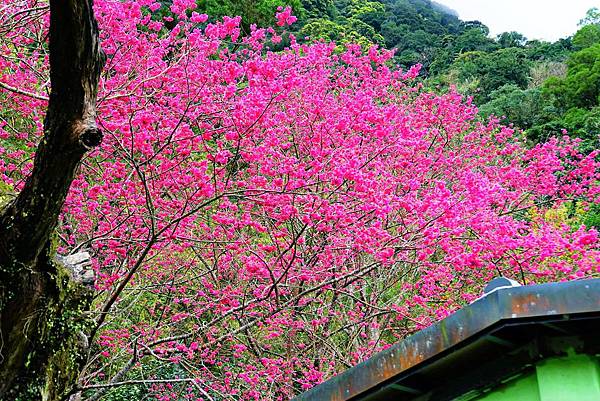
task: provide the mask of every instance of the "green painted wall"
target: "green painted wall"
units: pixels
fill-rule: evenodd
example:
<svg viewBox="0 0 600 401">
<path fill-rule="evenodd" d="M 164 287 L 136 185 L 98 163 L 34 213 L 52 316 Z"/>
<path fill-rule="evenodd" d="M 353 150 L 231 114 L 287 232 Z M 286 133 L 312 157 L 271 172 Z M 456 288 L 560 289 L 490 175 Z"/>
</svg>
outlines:
<svg viewBox="0 0 600 401">
<path fill-rule="evenodd" d="M 541 401 L 600 401 L 600 368 L 598 359 L 587 355 L 576 355 L 568 357 L 548 359 L 536 366 L 536 372 L 540 397 Z"/>
<path fill-rule="evenodd" d="M 530 374 L 530 375 L 518 378 L 510 381 L 499 387 L 490 390 L 490 392 L 476 399 L 476 400 L 487 401 L 505 401 L 509 400 L 514 401 L 520 400 L 535 401 L 541 401 L 538 389 L 538 382 L 535 374 Z"/>
<path fill-rule="evenodd" d="M 600 363 L 597 357 L 586 355 L 573 354 L 568 356 L 547 359 L 537 364 L 534 372 L 508 381 L 502 385 L 491 389 L 486 394 L 470 399 L 478 401 L 600 401 Z"/>
</svg>

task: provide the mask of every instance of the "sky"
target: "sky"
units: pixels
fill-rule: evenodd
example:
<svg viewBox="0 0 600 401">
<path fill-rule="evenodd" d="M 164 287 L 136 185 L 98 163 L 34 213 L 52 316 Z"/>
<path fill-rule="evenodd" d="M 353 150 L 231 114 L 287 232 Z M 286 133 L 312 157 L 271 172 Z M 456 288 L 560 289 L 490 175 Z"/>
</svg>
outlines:
<svg viewBox="0 0 600 401">
<path fill-rule="evenodd" d="M 507 31 L 516 31 L 521 33 L 529 39 L 540 39 L 552 41 L 569 36 L 576 32 L 578 22 L 584 17 L 587 10 L 593 7 L 600 7 L 600 0 L 437 0 L 438 2 L 456 10 L 462 20 L 479 20 L 489 27 L 492 35 Z"/>
</svg>

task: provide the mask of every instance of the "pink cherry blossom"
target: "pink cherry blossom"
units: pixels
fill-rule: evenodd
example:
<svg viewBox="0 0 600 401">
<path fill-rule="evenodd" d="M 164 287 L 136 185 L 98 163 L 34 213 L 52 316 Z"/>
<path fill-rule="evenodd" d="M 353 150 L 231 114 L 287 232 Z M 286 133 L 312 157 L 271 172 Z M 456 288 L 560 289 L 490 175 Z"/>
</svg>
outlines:
<svg viewBox="0 0 600 401">
<path fill-rule="evenodd" d="M 288 6 L 283 9 L 282 11 L 280 6 L 278 9 L 279 12 L 276 13 L 277 25 L 280 26 L 291 25 L 295 22 L 297 21 L 297 17 L 293 16 L 292 13 L 292 7 Z"/>
<path fill-rule="evenodd" d="M 159 400 L 192 399 L 285 400 L 441 318 L 479 296 L 484 283 L 500 274 L 528 283 L 593 277 L 599 275 L 600 251 L 598 233 L 575 220 L 551 218 L 569 207 L 584 208 L 600 200 L 598 153 L 580 154 L 578 141 L 564 136 L 528 149 L 520 133 L 495 121 L 479 121 L 476 106 L 452 89 L 443 95 L 427 92 L 418 80 L 418 65 L 405 72 L 392 66 L 392 51 L 350 45 L 340 54 L 333 43 L 293 44 L 278 53 L 267 51 L 276 30 L 254 27 L 243 37 L 238 16 L 206 24 L 208 16 L 194 12 L 195 1 L 173 2 L 175 29 L 167 30 L 155 1 L 97 0 L 95 6 L 107 61 L 98 97 L 98 122 L 106 137 L 100 148 L 87 156 L 71 188 L 58 231 L 60 253 L 90 249 L 97 275 L 95 312 L 106 317 L 97 334 L 82 384 L 106 384 L 122 369 L 120 381 L 143 377 L 194 381 L 152 384 L 148 391 Z M 35 38 L 46 38 L 48 20 L 44 10 L 18 14 L 34 4 L 10 3 L 0 10 L 0 81 L 37 96 L 33 97 L 1 89 L 0 129 L 0 179 L 18 190 L 31 169 L 31 156 L 42 134 L 48 76 L 46 50 Z M 277 26 L 288 25 L 296 21 L 288 6 L 277 13 Z M 113 294 L 116 302 L 102 313 Z"/>
</svg>

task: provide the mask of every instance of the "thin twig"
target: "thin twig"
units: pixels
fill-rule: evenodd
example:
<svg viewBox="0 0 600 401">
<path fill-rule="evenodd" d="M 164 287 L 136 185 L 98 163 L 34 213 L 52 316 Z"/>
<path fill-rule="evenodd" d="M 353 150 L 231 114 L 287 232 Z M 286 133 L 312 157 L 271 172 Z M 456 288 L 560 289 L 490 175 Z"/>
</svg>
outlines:
<svg viewBox="0 0 600 401">
<path fill-rule="evenodd" d="M 45 101 L 49 101 L 49 98 L 43 95 L 38 94 L 24 90 L 14 87 L 2 82 L 0 82 L 0 87 L 12 92 L 22 95 Z"/>
</svg>

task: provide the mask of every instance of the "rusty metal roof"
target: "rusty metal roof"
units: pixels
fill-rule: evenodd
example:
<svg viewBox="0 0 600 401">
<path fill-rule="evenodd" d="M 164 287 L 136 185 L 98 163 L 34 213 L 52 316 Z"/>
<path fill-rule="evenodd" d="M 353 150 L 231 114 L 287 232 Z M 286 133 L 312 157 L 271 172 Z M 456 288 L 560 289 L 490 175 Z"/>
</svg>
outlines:
<svg viewBox="0 0 600 401">
<path fill-rule="evenodd" d="M 506 376 L 529 365 L 531 361 L 553 351 L 539 338 L 576 336 L 588 338 L 593 332 L 594 353 L 599 350 L 600 308 L 600 279 L 576 281 L 506 288 L 495 291 L 464 307 L 445 319 L 408 337 L 403 341 L 375 355 L 366 361 L 296 397 L 291 401 L 304 401 L 431 400 L 454 399 L 458 393 L 470 390 L 464 386 L 482 386 L 493 376 Z M 448 389 L 450 382 L 462 382 L 463 388 L 456 390 Z M 468 380 L 457 377 L 470 371 Z M 483 375 L 480 366 L 489 365 Z M 581 340 L 582 347 L 590 342 Z M 494 363 L 495 359 L 503 363 Z"/>
</svg>

